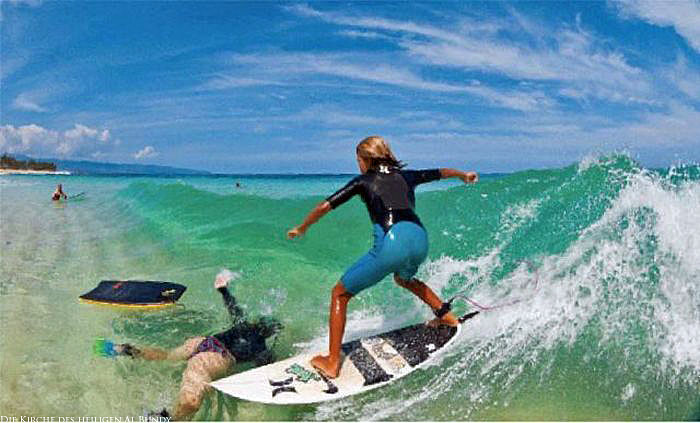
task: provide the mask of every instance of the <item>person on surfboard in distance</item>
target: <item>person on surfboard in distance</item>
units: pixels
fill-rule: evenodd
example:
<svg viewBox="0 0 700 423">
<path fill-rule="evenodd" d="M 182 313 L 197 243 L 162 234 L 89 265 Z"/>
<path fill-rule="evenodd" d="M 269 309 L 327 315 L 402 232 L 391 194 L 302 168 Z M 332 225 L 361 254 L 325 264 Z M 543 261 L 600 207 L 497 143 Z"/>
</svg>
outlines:
<svg viewBox="0 0 700 423">
<path fill-rule="evenodd" d="M 330 378 L 337 378 L 341 367 L 341 345 L 345 328 L 347 304 L 352 297 L 392 273 L 397 284 L 413 293 L 433 309 L 437 317 L 429 324 L 457 326 L 459 321 L 453 314 L 444 310 L 442 300 L 425 284 L 414 277 L 420 264 L 425 260 L 428 250 L 428 240 L 426 232 L 415 211 L 415 187 L 420 184 L 441 179 L 457 177 L 468 183 L 478 182 L 478 173 L 445 168 L 426 170 L 404 170 L 404 164 L 395 158 L 387 142 L 380 136 L 371 136 L 358 143 L 356 150 L 358 167 L 361 173 L 342 188 L 315 207 L 307 216 L 301 224 L 288 231 L 287 236 L 291 239 L 304 235 L 309 227 L 330 211 L 344 203 L 356 195 L 360 195 L 368 210 L 373 226 L 374 244 L 371 250 L 348 268 L 332 290 L 329 321 L 329 356 L 318 355 L 311 360 L 311 365 Z"/>
<path fill-rule="evenodd" d="M 147 360 L 187 360 L 187 366 L 183 374 L 181 386 L 172 416 L 172 420 L 180 420 L 191 417 L 200 407 L 205 393 L 210 389 L 209 382 L 227 373 L 236 362 L 253 361 L 259 366 L 274 362 L 274 357 L 266 344 L 266 340 L 279 332 L 283 325 L 275 318 L 263 317 L 254 322 L 247 321 L 242 310 L 227 288 L 228 283 L 235 275 L 226 269 L 217 275 L 214 284 L 215 289 L 220 293 L 234 325 L 229 329 L 211 336 L 201 336 L 188 339 L 180 346 L 170 351 L 149 347 L 135 347 L 129 344 L 114 344 L 109 341 L 101 341 L 96 347 L 97 353 L 106 356 L 126 355 Z M 164 408 L 160 413 L 152 413 L 152 416 L 171 417 Z"/>
<path fill-rule="evenodd" d="M 59 201 L 61 198 L 66 199 L 69 197 L 63 192 L 62 188 L 62 184 L 58 184 L 56 188 L 56 189 L 52 195 L 52 200 L 55 201 Z"/>
</svg>

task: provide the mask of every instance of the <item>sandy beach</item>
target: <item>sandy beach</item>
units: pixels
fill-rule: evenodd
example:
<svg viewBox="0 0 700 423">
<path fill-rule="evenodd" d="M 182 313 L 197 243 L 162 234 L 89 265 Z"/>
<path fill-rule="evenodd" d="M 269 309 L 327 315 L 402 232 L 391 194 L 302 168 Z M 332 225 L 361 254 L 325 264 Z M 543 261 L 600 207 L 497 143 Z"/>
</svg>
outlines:
<svg viewBox="0 0 700 423">
<path fill-rule="evenodd" d="M 25 175 L 70 175 L 71 173 L 67 171 L 39 171 L 35 170 L 15 169 L 0 169 L 0 175 L 8 175 L 12 174 Z"/>
</svg>

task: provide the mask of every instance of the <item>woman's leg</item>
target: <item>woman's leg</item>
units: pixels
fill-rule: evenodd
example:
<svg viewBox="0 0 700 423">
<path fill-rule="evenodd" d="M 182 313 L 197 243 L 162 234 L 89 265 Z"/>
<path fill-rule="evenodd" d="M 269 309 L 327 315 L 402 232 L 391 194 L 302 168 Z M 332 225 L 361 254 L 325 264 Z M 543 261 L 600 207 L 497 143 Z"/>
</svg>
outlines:
<svg viewBox="0 0 700 423">
<path fill-rule="evenodd" d="M 432 289 L 418 279 L 414 278 L 406 280 L 395 274 L 394 279 L 397 284 L 407 289 L 422 300 L 425 303 L 434 310 L 439 310 L 442 306 L 443 302 Z M 449 312 L 440 318 L 437 318 L 428 323 L 429 325 L 434 326 L 441 324 L 452 326 L 456 326 L 460 323 L 453 313 Z"/>
<path fill-rule="evenodd" d="M 330 307 L 329 325 L 330 329 L 329 340 L 329 356 L 318 355 L 311 360 L 311 364 L 327 376 L 333 378 L 338 376 L 341 366 L 341 346 L 345 328 L 346 318 L 347 304 L 352 296 L 350 292 L 346 291 L 341 281 L 338 281 L 332 291 Z"/>
<path fill-rule="evenodd" d="M 223 375 L 234 364 L 235 360 L 229 355 L 225 356 L 217 352 L 202 352 L 197 354 L 188 360 L 187 368 L 184 373 L 180 390 L 173 414 L 172 419 L 177 421 L 189 418 L 198 410 L 201 405 L 205 393 L 210 389 L 209 382 Z"/>
</svg>

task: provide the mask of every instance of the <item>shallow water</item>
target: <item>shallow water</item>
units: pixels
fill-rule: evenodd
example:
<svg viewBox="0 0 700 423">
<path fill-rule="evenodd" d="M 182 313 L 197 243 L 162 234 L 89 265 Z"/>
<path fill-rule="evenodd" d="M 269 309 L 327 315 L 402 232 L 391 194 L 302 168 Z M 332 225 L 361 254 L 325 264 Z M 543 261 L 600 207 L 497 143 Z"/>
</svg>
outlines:
<svg viewBox="0 0 700 423">
<path fill-rule="evenodd" d="M 588 159 L 567 168 L 524 172 L 484 179 L 474 187 L 443 181 L 420 190 L 416 207 L 431 237 L 431 252 L 418 275 L 446 297 L 464 290 L 478 305 L 501 306 L 471 319 L 455 346 L 431 366 L 378 391 L 317 406 L 278 407 L 242 402 L 213 392 L 196 417 L 202 420 L 679 420 L 700 418 L 700 225 L 696 217 L 700 204 L 700 169 L 696 166 L 650 171 L 623 156 Z M 332 212 L 298 241 L 287 241 L 284 234 L 324 197 L 345 183 L 349 176 L 277 177 L 191 177 L 173 178 L 54 176 L 1 176 L 0 181 L 0 327 L 0 414 L 7 416 L 133 416 L 171 404 L 179 386 L 183 365 L 93 357 L 90 345 L 98 337 L 171 348 L 190 336 L 217 331 L 227 326 L 227 316 L 211 283 L 222 266 L 242 273 L 232 289 L 243 306 L 253 315 L 275 315 L 286 327 L 274 347 L 281 358 L 325 344 L 329 290 L 347 266 L 370 246 L 370 225 L 363 205 L 357 199 Z M 347 338 L 382 331 L 427 319 L 430 311 L 387 279 L 351 301 Z M 81 304 L 76 299 L 103 279 L 171 280 L 189 286 L 178 307 L 154 312 L 131 311 Z M 83 199 L 56 204 L 48 199 L 57 182 L 70 194 L 86 191 Z"/>
</svg>

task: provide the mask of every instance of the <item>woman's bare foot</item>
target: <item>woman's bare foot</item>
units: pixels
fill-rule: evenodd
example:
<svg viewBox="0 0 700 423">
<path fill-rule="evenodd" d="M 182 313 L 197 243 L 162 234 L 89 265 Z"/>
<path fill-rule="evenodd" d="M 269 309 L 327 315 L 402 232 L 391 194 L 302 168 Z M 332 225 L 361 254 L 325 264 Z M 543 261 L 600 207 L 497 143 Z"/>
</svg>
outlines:
<svg viewBox="0 0 700 423">
<path fill-rule="evenodd" d="M 332 360 L 330 356 L 326 356 L 318 355 L 310 360 L 311 365 L 322 373 L 327 377 L 332 379 L 337 378 L 340 370 L 341 364 L 340 359 Z"/>
<path fill-rule="evenodd" d="M 453 313 L 449 312 L 441 318 L 437 318 L 433 319 L 427 323 L 428 326 L 436 328 L 442 325 L 455 327 L 459 325 L 459 321 Z"/>
</svg>

